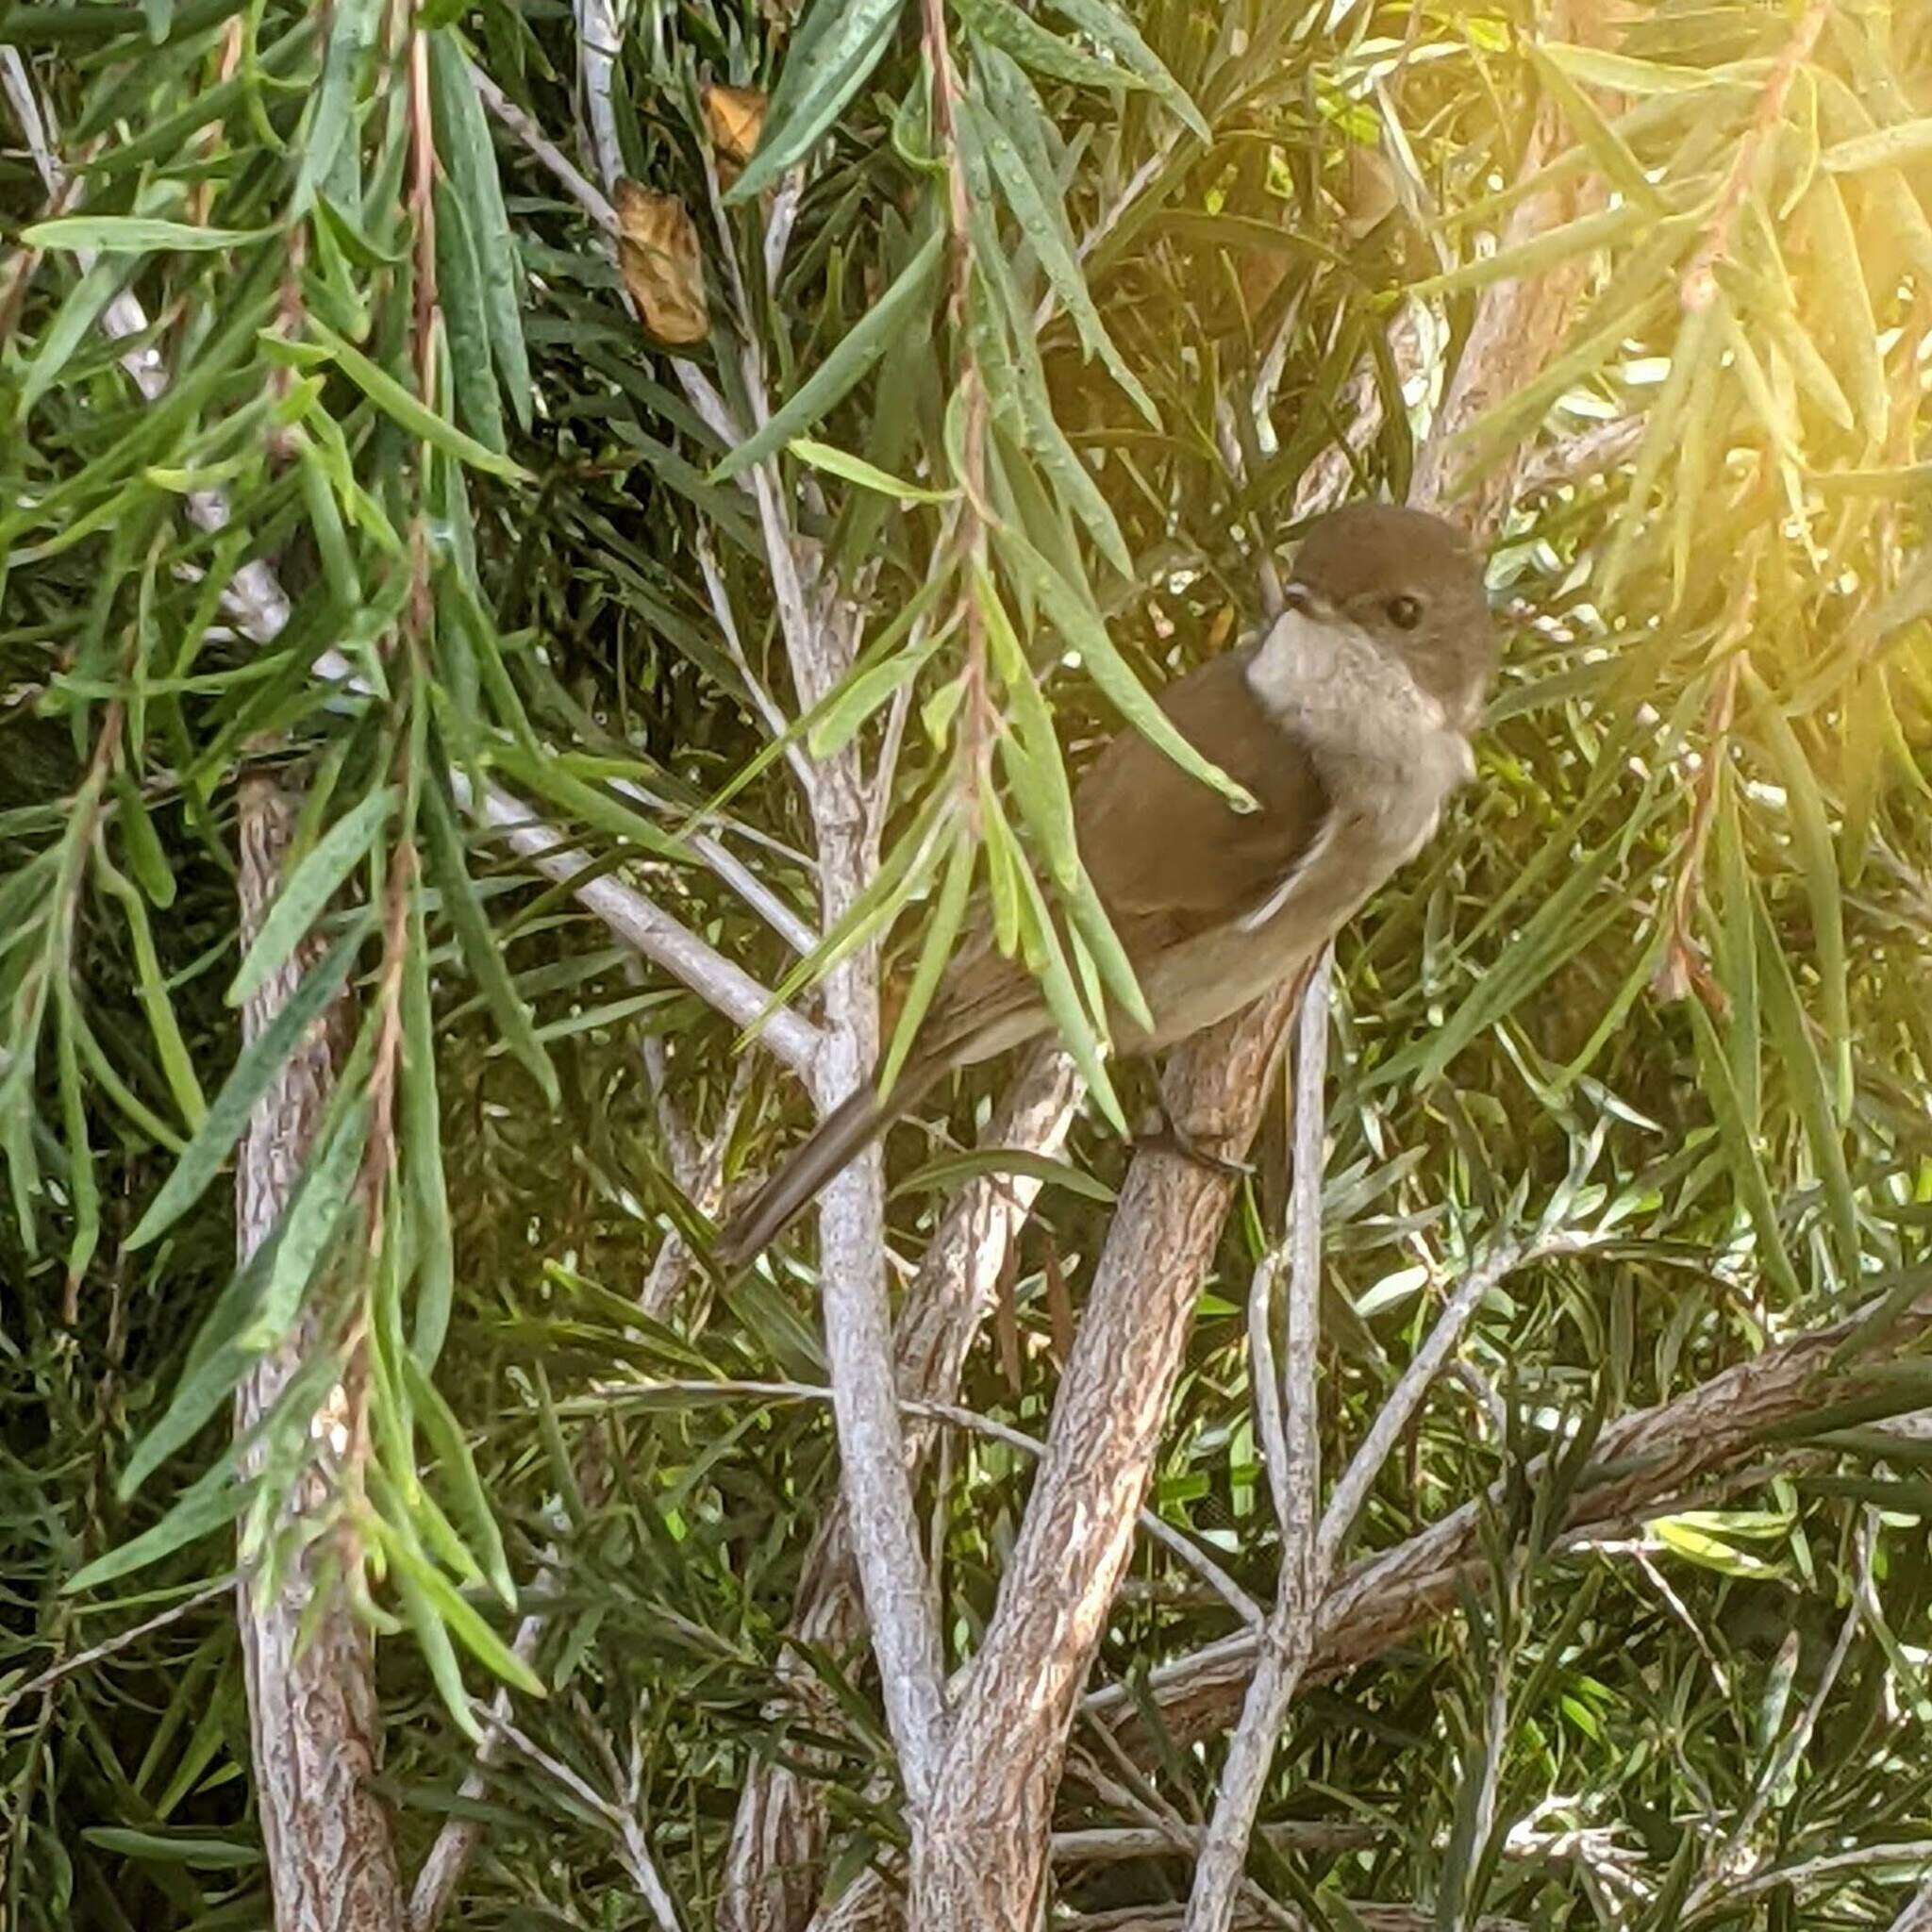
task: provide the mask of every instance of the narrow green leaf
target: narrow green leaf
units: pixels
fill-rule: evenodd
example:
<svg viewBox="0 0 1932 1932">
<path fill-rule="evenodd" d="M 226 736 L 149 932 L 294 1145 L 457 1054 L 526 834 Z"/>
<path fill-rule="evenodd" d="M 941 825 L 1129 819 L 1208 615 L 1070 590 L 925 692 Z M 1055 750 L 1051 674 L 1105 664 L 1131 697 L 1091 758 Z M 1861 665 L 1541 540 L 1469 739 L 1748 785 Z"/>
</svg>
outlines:
<svg viewBox="0 0 1932 1932">
<path fill-rule="evenodd" d="M 422 819 L 427 834 L 432 874 L 441 896 L 441 908 L 454 928 L 467 969 L 486 997 L 506 1044 L 535 1078 L 552 1108 L 560 1105 L 560 1091 L 552 1061 L 536 1036 L 531 1015 L 511 979 L 499 944 L 470 877 L 462 839 L 440 786 L 428 785 L 422 796 Z"/>
<path fill-rule="evenodd" d="M 1708 357 L 1713 353 L 1718 328 L 1715 303 L 1684 313 L 1672 351 L 1669 374 L 1652 408 L 1626 495 L 1599 573 L 1604 601 L 1612 600 L 1642 533 L 1653 490 L 1683 432 L 1685 411 Z"/>
<path fill-rule="evenodd" d="M 249 1499 L 251 1486 L 237 1482 L 236 1452 L 230 1450 L 184 1491 L 158 1522 L 144 1532 L 80 1567 L 60 1588 L 63 1595 L 80 1594 L 157 1561 L 228 1524 Z"/>
<path fill-rule="evenodd" d="M 431 410 L 392 377 L 312 313 L 308 320 L 308 330 L 330 351 L 337 364 L 375 404 L 406 430 L 458 461 L 508 481 L 528 481 L 528 474 L 512 459 L 491 450 Z"/>
<path fill-rule="evenodd" d="M 422 891 L 417 891 L 410 908 L 409 948 L 404 970 L 402 1003 L 404 1031 L 400 1116 L 404 1174 L 412 1208 L 417 1247 L 415 1297 L 410 1352 L 415 1364 L 426 1373 L 441 1354 L 454 1298 L 453 1240 L 444 1170 L 429 979 L 429 948 L 425 932 Z"/>
<path fill-rule="evenodd" d="M 440 147 L 455 193 L 461 202 L 477 265 L 489 339 L 495 367 L 518 425 L 526 431 L 531 425 L 533 386 L 522 320 L 522 281 L 515 242 L 507 212 L 490 127 L 475 89 L 471 66 L 449 33 L 437 33 L 430 42 L 431 85 Z"/>
<path fill-rule="evenodd" d="M 196 1201 L 225 1160 L 246 1124 L 248 1115 L 292 1049 L 340 990 L 374 921 L 366 909 L 307 975 L 291 999 L 240 1057 L 186 1151 L 126 1241 L 130 1249 L 142 1247 L 158 1236 Z"/>
<path fill-rule="evenodd" d="M 1592 101 L 1577 86 L 1561 62 L 1552 58 L 1547 49 L 1531 45 L 1531 58 L 1542 84 L 1548 89 L 1582 143 L 1587 147 L 1599 171 L 1626 195 L 1647 206 L 1660 206 L 1660 198 L 1630 149 Z"/>
<path fill-rule="evenodd" d="M 843 680 L 807 734 L 807 745 L 814 759 L 825 759 L 842 749 L 874 712 L 917 675 L 933 655 L 947 633 L 937 631 L 897 655 Z"/>
<path fill-rule="evenodd" d="M 367 1136 L 370 1109 L 361 1096 L 335 1124 L 326 1143 L 304 1173 L 273 1236 L 238 1273 L 232 1291 L 223 1294 L 196 1340 L 169 1406 L 137 1442 L 118 1481 L 117 1491 L 125 1502 L 171 1457 L 188 1443 L 229 1398 L 239 1382 L 292 1327 L 308 1283 L 349 1199 Z"/>
<path fill-rule="evenodd" d="M 843 337 L 832 352 L 764 425 L 712 469 L 708 480 L 715 483 L 738 475 L 768 458 L 812 426 L 856 386 L 880 357 L 897 331 L 909 325 L 924 299 L 945 245 L 945 231 L 936 229 L 867 315 Z"/>
<path fill-rule="evenodd" d="M 124 774 L 115 774 L 116 821 L 132 874 L 152 905 L 163 909 L 173 905 L 175 895 L 175 879 L 138 787 Z"/>
<path fill-rule="evenodd" d="M 1848 173 L 1915 160 L 1932 153 L 1932 115 L 1872 130 L 1868 133 L 1833 143 L 1821 155 L 1821 164 L 1831 173 Z"/>
<path fill-rule="evenodd" d="M 82 1828 L 81 1837 L 87 1842 L 114 1856 L 153 1863 L 176 1864 L 198 1870 L 242 1870 L 260 1864 L 263 1855 L 258 1847 L 197 1832 L 161 1833 L 120 1826 L 92 1825 Z"/>
<path fill-rule="evenodd" d="M 1650 208 L 1627 202 L 1612 208 L 1582 216 L 1518 243 L 1409 285 L 1408 293 L 1417 297 L 1439 295 L 1538 275 L 1579 256 L 1608 248 L 1655 217 Z"/>
<path fill-rule="evenodd" d="M 439 291 L 448 333 L 448 350 L 456 404 L 467 429 L 486 447 L 501 455 L 507 449 L 484 301 L 481 272 L 464 205 L 441 180 L 435 186 L 435 232 Z"/>
<path fill-rule="evenodd" d="M 958 490 L 933 490 L 907 482 L 859 458 L 827 444 L 804 437 L 793 437 L 787 446 L 791 454 L 816 469 L 861 487 L 907 503 L 937 504 L 954 500 L 959 493 Z"/>
<path fill-rule="evenodd" d="M 291 432 L 298 452 L 300 482 L 310 530 L 322 562 L 323 575 L 330 599 L 346 613 L 360 608 L 364 593 L 339 505 L 325 468 L 306 435 L 299 429 Z"/>
<path fill-rule="evenodd" d="M 332 177 L 354 119 L 358 94 L 370 66 L 382 11 L 378 0 L 344 0 L 333 9 L 327 24 L 328 36 L 321 80 L 301 140 L 301 163 L 294 192 L 294 208 L 306 211 L 319 187 Z"/>
<path fill-rule="evenodd" d="M 962 125 L 990 158 L 993 172 L 1026 241 L 1072 319 L 1090 357 L 1097 355 L 1149 424 L 1158 428 L 1158 415 L 1144 389 L 1124 360 L 1101 321 L 1065 225 L 1064 214 L 1052 185 L 1036 180 L 1018 143 L 968 96 L 958 103 Z"/>
<path fill-rule="evenodd" d="M 1579 45 L 1544 42 L 1539 50 L 1542 57 L 1575 81 L 1614 92 L 1635 96 L 1705 92 L 1710 88 L 1714 77 L 1707 69 L 1649 60 Z"/>
<path fill-rule="evenodd" d="M 1038 595 L 1041 608 L 1071 648 L 1078 651 L 1091 675 L 1128 724 L 1188 773 L 1214 789 L 1242 812 L 1257 808 L 1254 797 L 1190 745 L 1142 686 L 1113 643 L 1096 611 L 1074 593 L 1033 547 L 1009 527 L 995 532 L 996 544 L 1008 566 Z"/>
<path fill-rule="evenodd" d="M 454 1721 L 475 1745 L 482 1743 L 484 1735 L 474 1709 L 440 1605 L 433 1600 L 426 1581 L 437 1574 L 430 1564 L 404 1543 L 403 1540 L 377 1519 L 377 1535 L 387 1554 L 408 1624 L 415 1634 L 432 1677 Z"/>
<path fill-rule="evenodd" d="M 1844 368 L 1849 392 L 1866 434 L 1875 445 L 1886 439 L 1891 398 L 1878 341 L 1878 328 L 1858 243 L 1838 179 L 1827 174 L 1815 182 L 1799 213 L 1813 242 L 1814 257 L 1807 289 L 1828 309 L 1839 360 L 1833 366 Z"/>
<path fill-rule="evenodd" d="M 137 974 L 136 991 L 155 1041 L 158 1058 L 172 1094 L 191 1132 L 202 1124 L 208 1108 L 168 993 L 142 896 L 128 880 L 108 863 L 97 848 L 94 868 L 113 896 L 122 904 L 128 924 Z"/>
<path fill-rule="evenodd" d="M 274 227 L 246 230 L 207 227 L 148 217 L 92 215 L 53 217 L 22 230 L 21 240 L 28 246 L 43 249 L 91 250 L 105 254 L 140 254 L 153 252 L 207 252 L 245 246 L 275 235 Z"/>
<path fill-rule="evenodd" d="M 1748 664 L 1744 675 L 1757 701 L 1756 716 L 1786 795 L 1795 846 L 1812 912 L 1816 963 L 1823 987 L 1824 1031 L 1834 1049 L 1836 1112 L 1840 1124 L 1849 1119 L 1853 1096 L 1852 1033 L 1849 1011 L 1842 896 L 1836 853 L 1816 775 L 1783 711 Z"/>
<path fill-rule="evenodd" d="M 1794 1303 L 1803 1292 L 1785 1247 L 1778 1222 L 1776 1205 L 1759 1151 L 1749 1132 L 1732 1074 L 1712 1021 L 1700 999 L 1688 1001 L 1707 1091 L 1740 1198 L 1755 1231 L 1759 1264 Z"/>
<path fill-rule="evenodd" d="M 1034 73 L 1069 83 L 1110 90 L 1143 90 L 1149 84 L 1131 70 L 1091 55 L 1041 25 L 1011 0 L 957 0 L 957 11 L 974 38 L 999 49 Z"/>
<path fill-rule="evenodd" d="M 17 404 L 18 416 L 23 419 L 54 385 L 80 344 L 86 340 L 119 288 L 127 265 L 108 256 L 91 266 L 69 291 L 52 320 L 41 330 L 21 382 Z"/>
<path fill-rule="evenodd" d="M 1001 752 L 1017 790 L 1030 793 L 1021 801 L 1027 823 L 1041 844 L 1057 885 L 1070 889 L 1080 876 L 1072 796 L 1048 706 L 989 571 L 974 562 L 973 592 L 984 620 L 993 668 L 1008 697 L 1010 725 L 1024 748 L 1018 762 L 1009 762 L 1019 748 L 1007 734 L 1001 739 Z"/>
<path fill-rule="evenodd" d="M 1048 0 L 1052 7 L 1110 51 L 1140 82 L 1157 93 L 1203 144 L 1211 142 L 1212 132 L 1197 106 L 1142 38 L 1127 15 L 1103 0 Z"/>
<path fill-rule="evenodd" d="M 1856 1203 L 1844 1154 L 1841 1126 L 1834 1112 L 1829 1080 L 1801 1005 L 1788 958 L 1761 908 L 1756 923 L 1766 1009 L 1780 1066 L 1788 1080 L 1824 1190 L 1841 1279 L 1850 1283 L 1859 1277 L 1860 1243 Z"/>
<path fill-rule="evenodd" d="M 808 154 L 874 69 L 892 36 L 904 0 L 817 0 L 795 39 L 771 100 L 758 148 L 725 199 L 740 205 L 756 196 Z"/>
<path fill-rule="evenodd" d="M 892 1198 L 921 1192 L 950 1191 L 962 1181 L 987 1174 L 1020 1174 L 1063 1189 L 1081 1197 L 1108 1206 L 1117 1198 L 1114 1189 L 1066 1161 L 1056 1159 L 1026 1149 L 981 1147 L 928 1162 L 908 1175 L 891 1189 Z"/>
<path fill-rule="evenodd" d="M 941 885 L 926 925 L 915 969 L 877 1084 L 881 1095 L 889 1092 L 909 1053 L 947 963 L 962 924 L 975 865 L 976 846 L 963 827 L 954 837 Z"/>
<path fill-rule="evenodd" d="M 370 849 L 396 806 L 397 796 L 394 787 L 385 787 L 370 794 L 334 824 L 283 881 L 242 963 L 225 995 L 227 1005 L 238 1007 L 253 996 L 280 969 Z"/>
<path fill-rule="evenodd" d="M 1076 933 L 1091 956 L 1107 987 L 1136 1024 L 1150 1032 L 1156 1024 L 1129 959 L 1087 874 L 1082 870 L 1065 899 Z"/>
<path fill-rule="evenodd" d="M 398 1565 L 399 1575 L 406 1571 L 419 1587 L 436 1619 L 501 1680 L 530 1696 L 541 1699 L 548 1695 L 544 1684 L 439 1572 L 385 1525 L 385 1545 Z"/>
<path fill-rule="evenodd" d="M 331 1128 L 324 1144 L 315 1150 L 285 1214 L 262 1295 L 236 1337 L 237 1345 L 259 1357 L 275 1348 L 293 1330 L 306 1291 L 351 1201 L 372 1122 L 368 1095 L 356 1095 Z"/>
<path fill-rule="evenodd" d="M 76 994 L 71 978 L 63 974 L 56 987 L 56 1055 L 64 1147 L 67 1155 L 68 1219 L 70 1225 L 67 1265 L 69 1282 L 79 1283 L 92 1260 L 100 1236 L 100 1191 L 93 1153 L 88 1139 L 86 1091 L 81 1076 L 76 1034 L 82 1023 L 75 1008 Z"/>
<path fill-rule="evenodd" d="M 412 1353 L 404 1355 L 400 1367 L 419 1422 L 423 1427 L 458 1509 L 481 1557 L 484 1573 L 507 1609 L 516 1610 L 517 1595 L 500 1530 L 465 1437 L 441 1392 Z"/>
</svg>

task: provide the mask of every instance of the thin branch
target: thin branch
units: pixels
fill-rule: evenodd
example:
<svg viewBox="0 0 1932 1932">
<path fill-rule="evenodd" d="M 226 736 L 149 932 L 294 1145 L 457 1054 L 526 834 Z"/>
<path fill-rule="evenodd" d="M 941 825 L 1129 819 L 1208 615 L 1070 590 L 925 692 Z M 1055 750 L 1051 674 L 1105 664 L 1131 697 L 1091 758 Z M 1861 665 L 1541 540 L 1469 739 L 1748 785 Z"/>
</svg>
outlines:
<svg viewBox="0 0 1932 1932">
<path fill-rule="evenodd" d="M 1042 1185 L 1033 1174 L 986 1174 L 960 1188 L 926 1244 L 895 1326 L 896 1376 L 901 1394 L 943 1401 L 956 1398 L 967 1358 Z M 724 1932 L 790 1932 L 809 1914 L 827 1824 L 824 1782 L 776 1760 L 754 1768 L 738 1808 L 719 1918 Z M 842 1501 L 829 1512 L 807 1557 L 777 1672 L 782 1690 L 767 1708 L 773 1724 L 800 1717 L 811 1724 L 826 1700 L 824 1686 L 802 1658 L 807 1651 L 841 1653 L 863 1639 L 864 1624 L 852 1557 L 847 1510 Z M 1023 1062 L 979 1139 L 979 1144 L 1052 1156 L 1062 1144 L 1081 1087 L 1066 1053 L 1042 1041 Z M 931 1427 L 917 1424 L 908 1432 L 908 1470 L 916 1474 L 935 1436 Z"/>
<path fill-rule="evenodd" d="M 560 1412 L 599 1412 L 631 1399 L 649 1403 L 665 1394 L 708 1398 L 738 1397 L 755 1401 L 827 1403 L 833 1398 L 829 1387 L 800 1382 L 736 1379 L 712 1380 L 647 1378 L 642 1380 L 594 1383 L 581 1402 L 564 1402 Z M 1144 1507 L 1137 1518 L 1147 1534 L 1203 1579 L 1246 1623 L 1258 1627 L 1264 1618 L 1260 1607 L 1199 1544 Z M 934 1421 L 1003 1444 L 1038 1460 L 1045 1453 L 1044 1444 L 1017 1428 L 957 1404 L 901 1395 L 898 1406 L 907 1416 Z"/>
<path fill-rule="evenodd" d="M 1289 1244 L 1290 1284 L 1273 1480 L 1282 1533 L 1276 1598 L 1259 1638 L 1258 1661 L 1241 1717 L 1231 1738 L 1213 1812 L 1202 1840 L 1185 1922 L 1185 1932 L 1226 1932 L 1232 1923 L 1254 1826 L 1288 1707 L 1312 1645 L 1313 1614 L 1324 1579 L 1318 1532 L 1321 1471 L 1317 1383 L 1323 1230 L 1321 1213 L 1325 1079 L 1332 949 L 1324 948 L 1308 975 L 1302 996 L 1295 1056 L 1293 1162 Z M 1257 1282 L 1263 1310 L 1255 1324 L 1265 1336 L 1267 1282 Z"/>
<path fill-rule="evenodd" d="M 1847 1659 L 1854 1638 L 1864 1624 L 1865 1610 L 1859 1595 L 1871 1581 L 1875 1546 L 1874 1514 L 1868 1509 L 1857 1535 L 1857 1583 L 1831 1653 L 1800 1714 L 1769 1760 L 1759 1771 L 1750 1802 L 1722 1841 L 1712 1852 L 1683 1907 L 1686 1918 L 1694 1918 L 1724 1893 L 1749 1882 L 1741 1867 L 1749 1855 L 1749 1842 L 1779 1790 L 1795 1768 L 1807 1746 Z"/>
<path fill-rule="evenodd" d="M 1506 1238 L 1482 1261 L 1469 1269 L 1442 1308 L 1423 1346 L 1418 1349 L 1378 1412 L 1332 1494 L 1320 1531 L 1321 1571 L 1325 1583 L 1384 1464 L 1404 1434 L 1479 1306 L 1504 1277 L 1522 1266 L 1557 1254 L 1578 1252 L 1589 1244 L 1585 1237 L 1553 1237 L 1528 1244 Z"/>
<path fill-rule="evenodd" d="M 150 1618 L 62 1658 L 0 1696 L 0 1725 L 19 1704 L 44 1691 L 75 1673 L 87 1669 L 134 1643 L 183 1619 L 235 1587 L 235 1574 L 226 1573 Z"/>
<path fill-rule="evenodd" d="M 758 1030 L 758 1038 L 800 1077 L 809 1077 L 821 1050 L 820 1030 L 787 1007 L 772 1008 L 770 992 L 750 975 L 635 890 L 605 874 L 573 884 L 590 866 L 563 835 L 510 795 L 491 786 L 475 796 L 465 774 L 453 766 L 449 774 L 453 795 L 487 828 L 502 832 L 508 843 L 547 875 L 572 887 L 575 896 L 618 938 L 688 986 L 741 1028 Z"/>
<path fill-rule="evenodd" d="M 659 1875 L 636 1815 L 604 1796 L 570 1766 L 544 1750 L 504 1715 L 491 1708 L 479 1708 L 476 1714 L 490 1735 L 500 1735 L 529 1761 L 608 1824 L 616 1838 L 620 1858 L 635 1890 L 643 1900 L 662 1932 L 682 1932 L 674 1902 Z"/>
<path fill-rule="evenodd" d="M 1679 280 L 1680 302 L 1684 311 L 1694 313 L 1708 309 L 1718 294 L 1716 270 L 1727 256 L 1738 213 L 1749 192 L 1765 143 L 1776 130 L 1798 69 L 1808 59 L 1834 5 L 1834 0 L 1811 0 L 1768 75 L 1752 125 L 1738 145 L 1723 189 L 1698 245 Z"/>
<path fill-rule="evenodd" d="M 576 168 L 525 110 L 509 100 L 479 66 L 473 69 L 475 90 L 487 108 L 541 162 L 602 229 L 614 238 L 619 227 L 616 212 L 608 198 Z"/>
<path fill-rule="evenodd" d="M 616 60 L 622 54 L 623 33 L 612 0 L 575 0 L 584 105 L 590 126 L 591 143 L 600 176 L 608 189 L 625 174 L 612 94 Z"/>
</svg>

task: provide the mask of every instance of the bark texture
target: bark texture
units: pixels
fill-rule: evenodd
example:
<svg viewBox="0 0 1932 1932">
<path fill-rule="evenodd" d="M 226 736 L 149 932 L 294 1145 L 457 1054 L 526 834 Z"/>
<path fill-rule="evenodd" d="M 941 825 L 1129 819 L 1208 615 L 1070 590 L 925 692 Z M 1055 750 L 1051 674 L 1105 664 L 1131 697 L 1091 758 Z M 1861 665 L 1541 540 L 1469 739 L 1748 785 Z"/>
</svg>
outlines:
<svg viewBox="0 0 1932 1932">
<path fill-rule="evenodd" d="M 322 1545 L 310 1544 L 263 1597 L 259 1574 L 243 1572 L 237 1598 L 259 1811 L 278 1932 L 404 1932 L 404 1904 L 388 1818 L 367 1785 L 380 1756 L 371 1641 L 339 1589 L 319 1611 L 310 1603 Z M 253 1111 L 240 1149 L 237 1178 L 238 1248 L 244 1261 L 271 1233 L 304 1169 L 337 1071 L 329 1020 L 325 1016 L 297 1046 Z M 273 776 L 255 775 L 242 788 L 240 876 L 242 943 L 245 954 L 275 894 L 294 823 L 294 805 Z M 305 1311 L 290 1337 L 246 1377 L 236 1394 L 236 1427 L 243 1434 L 266 1414 L 321 1338 L 313 1307 Z M 258 1038 L 290 998 L 318 950 L 305 945 L 243 1008 L 244 1039 Z M 319 1434 L 313 1461 L 290 1500 L 292 1513 L 326 1509 L 341 1474 L 334 1443 Z"/>
<path fill-rule="evenodd" d="M 923 1932 L 1031 1932 L 1041 1909 L 1053 1801 L 1074 1708 L 1097 1649 L 1130 1542 L 1204 1274 L 1219 1238 L 1233 1183 L 1191 1161 L 1150 1148 L 1132 1162 L 1053 1412 L 1048 1443 L 985 1641 L 970 1669 L 924 1830 L 914 1835 L 908 1920 Z M 1174 1056 L 1165 1083 L 1170 1116 L 1206 1151 L 1238 1161 L 1252 1142 L 1294 988 L 1287 985 L 1245 1013 L 1194 1039 Z"/>
</svg>

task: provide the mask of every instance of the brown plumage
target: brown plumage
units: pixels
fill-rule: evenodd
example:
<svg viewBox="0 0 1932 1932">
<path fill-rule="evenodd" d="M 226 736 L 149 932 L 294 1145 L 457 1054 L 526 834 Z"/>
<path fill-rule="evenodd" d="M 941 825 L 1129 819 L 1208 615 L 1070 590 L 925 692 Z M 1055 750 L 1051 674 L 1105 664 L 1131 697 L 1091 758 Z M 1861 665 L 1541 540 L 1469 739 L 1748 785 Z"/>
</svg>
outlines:
<svg viewBox="0 0 1932 1932">
<path fill-rule="evenodd" d="M 1075 789 L 1077 846 L 1156 1022 L 1151 1034 L 1118 1013 L 1111 1018 L 1115 1051 L 1146 1052 L 1171 1043 L 1232 1013 L 1295 971 L 1432 832 L 1444 799 L 1471 772 L 1468 742 L 1494 661 L 1494 644 L 1477 560 L 1452 526 L 1421 512 L 1361 505 L 1323 519 L 1302 543 L 1285 611 L 1259 639 L 1205 664 L 1166 691 L 1160 703 L 1186 740 L 1252 793 L 1259 809 L 1243 814 L 1131 729 L 1112 739 Z M 949 1074 L 1054 1028 L 1032 976 L 998 954 L 983 920 L 942 980 L 910 1058 L 885 1101 L 864 1087 L 828 1116 L 720 1240 L 720 1256 L 730 1265 L 753 1257 L 861 1149 Z"/>
</svg>

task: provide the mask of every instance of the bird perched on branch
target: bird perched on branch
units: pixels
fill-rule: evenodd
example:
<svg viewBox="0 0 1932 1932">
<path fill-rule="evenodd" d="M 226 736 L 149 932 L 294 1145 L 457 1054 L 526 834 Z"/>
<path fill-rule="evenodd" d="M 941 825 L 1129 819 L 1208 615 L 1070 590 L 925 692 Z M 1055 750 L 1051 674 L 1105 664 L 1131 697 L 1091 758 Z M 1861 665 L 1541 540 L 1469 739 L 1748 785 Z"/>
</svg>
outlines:
<svg viewBox="0 0 1932 1932">
<path fill-rule="evenodd" d="M 1282 611 L 1257 639 L 1208 661 L 1167 690 L 1160 704 L 1184 739 L 1252 795 L 1258 808 L 1244 813 L 1133 729 L 1115 736 L 1084 776 L 1074 796 L 1077 848 L 1155 1021 L 1151 1032 L 1121 1012 L 1110 1016 L 1115 1051 L 1146 1054 L 1228 1017 L 1300 970 L 1379 886 L 1433 835 L 1446 798 L 1474 773 L 1470 741 L 1495 665 L 1496 644 L 1479 559 L 1455 526 L 1424 511 L 1360 504 L 1322 518 L 1301 542 Z M 889 1096 L 863 1086 L 829 1115 L 721 1237 L 719 1257 L 732 1266 L 753 1257 L 863 1148 L 952 1071 L 986 1059 L 1055 1028 L 1033 976 L 997 951 L 984 921 L 948 970 Z"/>
</svg>

